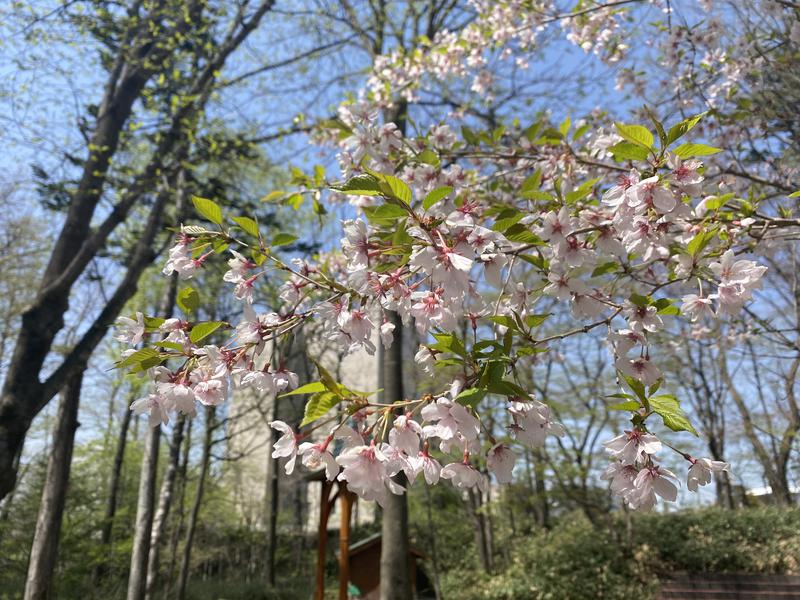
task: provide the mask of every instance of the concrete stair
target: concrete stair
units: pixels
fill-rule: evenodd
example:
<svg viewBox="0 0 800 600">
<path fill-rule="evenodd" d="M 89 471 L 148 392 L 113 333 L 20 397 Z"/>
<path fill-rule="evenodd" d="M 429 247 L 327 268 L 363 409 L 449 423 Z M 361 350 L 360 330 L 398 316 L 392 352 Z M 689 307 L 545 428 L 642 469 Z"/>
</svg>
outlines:
<svg viewBox="0 0 800 600">
<path fill-rule="evenodd" d="M 691 575 L 685 574 L 663 581 L 659 598 L 663 600 L 800 600 L 800 576 L 782 575 L 708 574 Z"/>
</svg>

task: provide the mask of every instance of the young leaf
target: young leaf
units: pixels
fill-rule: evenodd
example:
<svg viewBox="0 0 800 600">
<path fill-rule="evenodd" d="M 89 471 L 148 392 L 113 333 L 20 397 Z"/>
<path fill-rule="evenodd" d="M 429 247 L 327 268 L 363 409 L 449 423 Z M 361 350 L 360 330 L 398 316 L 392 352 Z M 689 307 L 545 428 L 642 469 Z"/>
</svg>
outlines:
<svg viewBox="0 0 800 600">
<path fill-rule="evenodd" d="M 278 233 L 272 238 L 271 246 L 275 247 L 287 245 L 292 243 L 298 239 L 297 236 L 291 234 L 285 233 Z"/>
<path fill-rule="evenodd" d="M 440 162 L 439 156 L 433 151 L 429 149 L 426 149 L 417 156 L 417 158 L 420 162 L 428 164 L 434 166 L 439 166 Z"/>
<path fill-rule="evenodd" d="M 394 176 L 386 175 L 383 182 L 379 182 L 380 189 L 386 196 L 397 199 L 406 204 L 410 204 L 412 197 L 412 191 L 406 183 Z"/>
<path fill-rule="evenodd" d="M 183 312 L 187 314 L 196 311 L 200 303 L 200 299 L 199 295 L 195 289 L 189 286 L 188 286 L 181 289 L 177 295 L 176 302 Z"/>
<path fill-rule="evenodd" d="M 256 238 L 259 237 L 259 230 L 257 222 L 251 218 L 244 216 L 239 217 L 234 217 L 232 220 L 243 229 L 242 230 Z"/>
<path fill-rule="evenodd" d="M 621 123 L 615 123 L 617 131 L 625 140 L 648 149 L 652 148 L 654 141 L 654 136 L 648 129 L 640 125 L 625 125 Z"/>
<path fill-rule="evenodd" d="M 422 205 L 424 210 L 427 210 L 446 197 L 453 191 L 453 188 L 449 186 L 444 186 L 435 189 L 428 193 L 423 200 Z"/>
<path fill-rule="evenodd" d="M 722 151 L 723 149 L 702 144 L 690 143 L 684 143 L 674 149 L 674 153 L 681 158 L 687 158 L 691 157 L 712 155 Z"/>
<path fill-rule="evenodd" d="M 627 401 L 615 404 L 608 407 L 610 410 L 631 411 L 636 411 L 641 408 L 641 404 L 639 402 L 632 400 Z"/>
<path fill-rule="evenodd" d="M 221 207 L 211 200 L 196 196 L 192 196 L 192 201 L 198 213 L 207 220 L 218 225 L 221 225 L 223 221 Z"/>
<path fill-rule="evenodd" d="M 311 423 L 322 417 L 335 406 L 344 399 L 337 394 L 328 391 L 316 394 L 310 398 L 305 407 L 303 419 L 299 426 L 302 427 Z"/>
<path fill-rule="evenodd" d="M 651 409 L 662 417 L 665 426 L 674 431 L 687 431 L 697 436 L 699 435 L 689 421 L 675 396 L 667 394 L 650 397 L 649 402 Z"/>
<path fill-rule="evenodd" d="M 627 141 L 621 141 L 610 147 L 609 150 L 617 161 L 633 160 L 638 161 L 646 160 L 649 151 L 645 148 Z"/>
<path fill-rule="evenodd" d="M 192 328 L 189 336 L 191 341 L 195 344 L 210 335 L 225 323 L 221 321 L 213 321 L 207 322 L 199 323 Z"/>
<path fill-rule="evenodd" d="M 324 383 L 320 381 L 312 382 L 299 387 L 291 391 L 281 394 L 279 397 L 289 396 L 323 392 L 327 389 Z"/>
<path fill-rule="evenodd" d="M 669 145 L 684 135 L 696 125 L 707 113 L 707 111 L 686 119 L 671 127 L 667 135 L 666 145 Z"/>
<path fill-rule="evenodd" d="M 359 195 L 372 196 L 379 195 L 381 190 L 377 179 L 369 175 L 358 175 L 350 179 L 342 185 L 338 186 L 330 186 L 335 190 L 350 195 Z"/>
<path fill-rule="evenodd" d="M 122 368 L 134 365 L 140 364 L 144 361 L 159 358 L 159 353 L 152 348 L 143 348 L 136 351 L 121 361 L 116 364 L 116 368 Z"/>
<path fill-rule="evenodd" d="M 461 391 L 458 396 L 455 398 L 456 402 L 466 406 L 474 408 L 483 398 L 486 394 L 486 390 L 481 388 L 471 388 Z"/>
</svg>

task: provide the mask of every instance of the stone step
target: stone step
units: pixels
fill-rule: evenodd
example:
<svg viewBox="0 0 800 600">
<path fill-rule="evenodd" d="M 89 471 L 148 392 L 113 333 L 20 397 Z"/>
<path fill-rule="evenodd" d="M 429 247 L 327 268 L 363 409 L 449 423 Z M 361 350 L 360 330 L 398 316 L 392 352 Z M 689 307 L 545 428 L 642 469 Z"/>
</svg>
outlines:
<svg viewBox="0 0 800 600">
<path fill-rule="evenodd" d="M 663 600 L 777 600 L 800 600 L 800 591 L 744 590 L 739 591 L 729 590 L 707 589 L 703 590 L 691 589 L 680 589 L 676 588 L 660 592 L 659 598 Z"/>
</svg>

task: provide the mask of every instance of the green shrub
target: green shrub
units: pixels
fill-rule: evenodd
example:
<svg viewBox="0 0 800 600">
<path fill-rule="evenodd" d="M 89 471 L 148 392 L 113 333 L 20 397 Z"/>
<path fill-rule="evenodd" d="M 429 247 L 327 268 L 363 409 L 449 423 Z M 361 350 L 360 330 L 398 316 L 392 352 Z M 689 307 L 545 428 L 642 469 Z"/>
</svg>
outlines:
<svg viewBox="0 0 800 600">
<path fill-rule="evenodd" d="M 611 515 L 606 526 L 596 526 L 580 515 L 573 514 L 562 517 L 551 530 L 496 541 L 496 554 L 507 557 L 491 576 L 478 571 L 473 567 L 460 566 L 445 573 L 441 581 L 446 597 L 462 600 L 577 600 L 598 598 L 617 600 L 655 598 L 660 580 L 678 572 L 800 573 L 800 509 L 761 507 L 733 511 L 711 508 L 666 514 L 626 515 L 622 513 Z"/>
</svg>

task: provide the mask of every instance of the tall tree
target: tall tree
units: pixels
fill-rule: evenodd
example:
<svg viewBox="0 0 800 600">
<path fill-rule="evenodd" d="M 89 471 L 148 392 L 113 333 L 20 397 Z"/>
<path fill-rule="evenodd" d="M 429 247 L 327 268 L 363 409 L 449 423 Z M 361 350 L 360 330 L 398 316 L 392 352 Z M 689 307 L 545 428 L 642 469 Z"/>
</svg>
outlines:
<svg viewBox="0 0 800 600">
<path fill-rule="evenodd" d="M 63 514 L 66 500 L 73 449 L 75 432 L 78 426 L 78 414 L 83 376 L 81 371 L 71 376 L 61 396 L 55 422 L 53 438 L 39 512 L 32 544 L 24 595 L 25 600 L 43 600 L 51 597 Z"/>
<path fill-rule="evenodd" d="M 203 0 L 155 2 L 136 0 L 123 11 L 99 1 L 68 3 L 58 14 L 93 33 L 103 45 L 103 63 L 108 70 L 103 94 L 87 132 L 86 156 L 81 162 L 78 184 L 69 192 L 67 212 L 34 299 L 24 313 L 0 399 L 0 499 L 10 492 L 16 479 L 16 462 L 32 420 L 75 371 L 83 371 L 91 354 L 136 288 L 139 277 L 153 257 L 152 244 L 161 228 L 165 203 L 155 202 L 150 210 L 147 226 L 127 260 L 127 270 L 109 300 L 62 362 L 42 379 L 42 371 L 57 335 L 63 328 L 73 288 L 147 190 L 151 190 L 174 167 L 175 151 L 186 145 L 228 58 L 256 28 L 265 14 L 271 9 L 275 0 L 239 3 L 230 21 Z M 98 223 L 92 223 L 111 179 L 114 160 L 121 148 L 128 148 L 130 124 L 137 103 L 160 112 L 162 125 L 151 139 L 152 154 L 143 167 L 127 178 L 112 209 L 103 215 Z M 164 78 L 171 87 L 153 78 L 157 73 L 180 73 L 178 85 L 170 78 Z M 222 31 L 218 40 L 213 37 L 215 31 Z"/>
<path fill-rule="evenodd" d="M 144 454 L 141 467 L 135 526 L 127 595 L 128 600 L 143 600 L 145 596 L 148 564 L 155 506 L 155 493 L 161 433 L 161 424 L 159 423 L 154 427 L 147 427 L 145 434 Z M 172 317 L 176 300 L 178 279 L 177 274 L 173 274 L 161 300 L 158 312 L 165 319 Z M 180 197 L 185 191 L 182 186 L 178 191 Z"/>
</svg>

